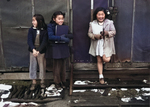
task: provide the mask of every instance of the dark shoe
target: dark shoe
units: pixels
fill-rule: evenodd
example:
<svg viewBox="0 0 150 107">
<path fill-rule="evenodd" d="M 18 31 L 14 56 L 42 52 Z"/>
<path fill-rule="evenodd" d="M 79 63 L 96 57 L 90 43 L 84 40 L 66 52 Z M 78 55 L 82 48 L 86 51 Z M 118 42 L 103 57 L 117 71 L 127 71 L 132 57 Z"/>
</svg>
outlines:
<svg viewBox="0 0 150 107">
<path fill-rule="evenodd" d="M 30 90 L 32 91 L 35 90 L 36 86 L 36 84 L 31 84 Z"/>
<path fill-rule="evenodd" d="M 61 90 L 61 87 L 60 82 L 59 84 L 55 84 L 55 88 L 58 90 Z"/>
<path fill-rule="evenodd" d="M 64 90 L 66 87 L 66 83 L 65 82 L 61 82 L 61 86 Z"/>
<path fill-rule="evenodd" d="M 46 88 L 45 84 L 43 83 L 41 83 L 41 87 L 42 89 Z"/>
<path fill-rule="evenodd" d="M 99 81 L 100 84 L 103 85 L 107 85 L 107 82 L 104 81 L 104 78 L 100 78 Z"/>
</svg>

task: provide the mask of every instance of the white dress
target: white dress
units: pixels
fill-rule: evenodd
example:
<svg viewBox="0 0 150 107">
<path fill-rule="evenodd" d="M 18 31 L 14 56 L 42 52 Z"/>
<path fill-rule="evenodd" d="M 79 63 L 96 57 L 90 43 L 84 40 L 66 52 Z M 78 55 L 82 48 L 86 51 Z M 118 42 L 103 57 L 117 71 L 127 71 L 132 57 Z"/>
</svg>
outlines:
<svg viewBox="0 0 150 107">
<path fill-rule="evenodd" d="M 104 40 L 102 39 L 98 39 L 100 40 L 95 41 L 96 45 L 96 56 L 101 56 L 102 58 L 104 51 L 103 53 L 103 48 Z M 97 24 L 99 23 L 92 23 L 91 26 L 92 24 L 92 28 L 93 34 L 100 34 L 101 31 L 103 31 L 103 23 Z"/>
</svg>

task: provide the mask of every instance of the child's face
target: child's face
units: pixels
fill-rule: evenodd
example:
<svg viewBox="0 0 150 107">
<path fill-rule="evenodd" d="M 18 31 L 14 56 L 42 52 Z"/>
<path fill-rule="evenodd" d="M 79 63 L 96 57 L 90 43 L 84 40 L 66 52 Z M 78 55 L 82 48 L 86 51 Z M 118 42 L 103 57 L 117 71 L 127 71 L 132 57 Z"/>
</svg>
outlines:
<svg viewBox="0 0 150 107">
<path fill-rule="evenodd" d="M 54 17 L 53 19 L 58 25 L 62 25 L 64 23 L 64 19 L 63 15 L 57 15 L 55 19 Z"/>
<path fill-rule="evenodd" d="M 103 11 L 99 11 L 96 16 L 98 21 L 101 22 L 103 22 L 105 18 L 105 13 Z"/>
<path fill-rule="evenodd" d="M 35 28 L 37 27 L 37 21 L 35 17 L 32 18 L 32 23 Z"/>
</svg>

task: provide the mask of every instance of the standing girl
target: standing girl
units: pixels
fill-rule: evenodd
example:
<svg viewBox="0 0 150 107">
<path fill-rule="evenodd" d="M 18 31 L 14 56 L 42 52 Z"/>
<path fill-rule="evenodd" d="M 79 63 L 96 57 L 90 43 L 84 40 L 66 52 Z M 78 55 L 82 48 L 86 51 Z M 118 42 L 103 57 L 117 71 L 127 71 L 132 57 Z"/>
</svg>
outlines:
<svg viewBox="0 0 150 107">
<path fill-rule="evenodd" d="M 96 55 L 97 59 L 97 64 L 99 75 L 99 80 L 100 84 L 106 84 L 104 80 L 103 71 L 103 62 L 109 62 L 111 58 L 112 54 L 115 54 L 114 37 L 114 36 L 116 33 L 115 27 L 114 26 L 113 21 L 112 21 L 106 18 L 108 17 L 107 13 L 105 9 L 101 7 L 100 7 L 96 9 L 93 15 L 93 22 L 90 22 L 90 26 L 89 28 L 88 35 L 91 39 L 91 44 L 90 48 L 89 53 L 90 54 L 95 57 Z"/>
<path fill-rule="evenodd" d="M 46 66 L 46 61 L 44 57 L 45 56 L 47 41 L 47 27 L 44 20 L 43 16 L 39 14 L 35 14 L 32 19 L 32 22 L 33 26 L 29 29 L 28 34 L 28 42 L 30 54 L 30 60 L 29 75 L 32 80 L 32 84 L 30 88 L 30 90 L 34 90 L 36 85 L 37 73 L 37 67 L 39 67 L 39 77 L 41 80 L 41 88 L 45 88 L 44 82 Z"/>
<path fill-rule="evenodd" d="M 66 59 L 70 56 L 68 42 L 69 44 L 70 39 L 73 37 L 72 34 L 67 34 L 59 36 L 58 36 L 54 33 L 56 32 L 55 30 L 57 25 L 64 25 L 64 22 L 65 14 L 60 11 L 56 11 L 58 12 L 55 12 L 52 16 L 50 23 L 48 25 L 48 37 L 50 41 L 49 42 L 48 50 L 47 50 L 46 54 L 46 58 L 52 58 L 53 60 L 53 76 L 55 84 L 56 89 L 65 88 L 66 76 Z"/>
</svg>

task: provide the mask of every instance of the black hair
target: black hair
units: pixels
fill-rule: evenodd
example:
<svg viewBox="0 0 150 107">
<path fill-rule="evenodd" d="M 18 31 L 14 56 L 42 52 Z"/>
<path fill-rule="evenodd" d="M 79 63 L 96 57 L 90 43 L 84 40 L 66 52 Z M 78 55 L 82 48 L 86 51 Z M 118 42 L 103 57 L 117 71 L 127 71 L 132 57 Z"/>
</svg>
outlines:
<svg viewBox="0 0 150 107">
<path fill-rule="evenodd" d="M 54 19 L 58 16 L 56 15 L 63 15 L 64 19 L 65 17 L 65 13 L 64 13 L 60 11 L 55 11 L 57 12 L 54 12 L 51 18 L 51 19 L 50 23 L 54 23 L 56 22 L 52 19 Z"/>
<path fill-rule="evenodd" d="M 40 30 L 43 28 L 45 31 L 47 29 L 47 25 L 45 23 L 44 17 L 40 14 L 36 14 L 32 17 L 36 17 L 35 18 L 37 21 L 37 29 Z"/>
<path fill-rule="evenodd" d="M 108 16 L 105 8 L 101 7 L 100 7 L 96 8 L 96 9 L 93 14 L 93 20 L 96 20 L 97 18 L 97 14 L 99 11 L 103 11 L 105 15 L 105 19 L 109 17 Z"/>
</svg>

